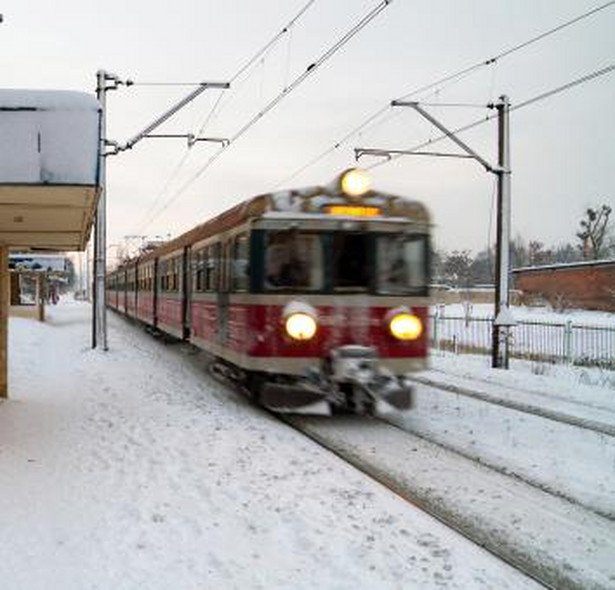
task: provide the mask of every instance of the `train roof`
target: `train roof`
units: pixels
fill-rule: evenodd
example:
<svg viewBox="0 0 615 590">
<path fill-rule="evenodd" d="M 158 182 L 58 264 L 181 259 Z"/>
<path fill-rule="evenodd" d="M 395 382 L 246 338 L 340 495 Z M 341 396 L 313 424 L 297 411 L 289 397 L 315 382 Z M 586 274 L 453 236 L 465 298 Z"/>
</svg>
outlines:
<svg viewBox="0 0 615 590">
<path fill-rule="evenodd" d="M 349 198 L 340 191 L 337 184 L 326 186 L 313 186 L 304 188 L 274 192 L 260 195 L 247 199 L 157 248 L 121 265 L 128 266 L 137 262 L 144 262 L 166 255 L 212 236 L 240 225 L 252 219 L 270 217 L 300 218 L 321 216 L 330 219 L 335 213 L 325 212 L 325 208 L 332 206 L 374 208 L 378 210 L 380 214 L 369 219 L 396 219 L 413 222 L 423 225 L 429 224 L 429 213 L 425 205 L 419 201 L 406 199 L 400 196 L 371 190 L 359 197 Z"/>
</svg>

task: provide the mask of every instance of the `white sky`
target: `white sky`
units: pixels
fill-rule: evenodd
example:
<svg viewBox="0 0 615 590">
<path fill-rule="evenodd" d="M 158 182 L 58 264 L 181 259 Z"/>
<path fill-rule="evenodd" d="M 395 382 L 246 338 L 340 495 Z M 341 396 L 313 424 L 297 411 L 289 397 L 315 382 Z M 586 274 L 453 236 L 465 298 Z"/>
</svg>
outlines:
<svg viewBox="0 0 615 590">
<path fill-rule="evenodd" d="M 183 140 L 144 140 L 131 150 L 108 160 L 109 244 L 119 244 L 125 235 L 177 234 L 246 197 L 282 186 L 327 183 L 338 171 L 354 163 L 353 147 L 408 148 L 438 134 L 409 109 L 396 109 L 287 183 L 290 176 L 394 99 L 497 54 L 605 3 L 600 1 L 562 0 L 472 1 L 437 0 L 427 3 L 396 0 L 237 142 L 185 190 L 180 191 L 218 149 L 216 144 L 197 143 L 179 172 L 174 172 L 187 151 Z M 226 81 L 294 17 L 307 0 L 226 0 L 176 0 L 173 4 L 145 2 L 59 0 L 55 2 L 7 0 L 0 5 L 5 20 L 0 26 L 0 68 L 4 88 L 68 89 L 94 92 L 96 72 L 100 67 L 137 82 Z M 511 114 L 513 234 L 551 244 L 572 242 L 585 207 L 607 203 L 615 207 L 612 106 L 615 102 L 615 74 L 610 74 Z M 613 63 L 614 5 L 561 32 L 497 62 L 425 99 L 442 102 L 487 103 L 506 93 L 514 105 Z M 495 178 L 478 164 L 464 160 L 406 157 L 374 169 L 374 187 L 425 200 L 433 213 L 438 248 L 480 250 L 493 240 L 492 205 Z M 206 136 L 230 137 L 380 2 L 376 0 L 329 1 L 317 0 L 245 82 L 240 78 L 205 131 Z M 140 86 L 108 94 L 109 139 L 125 142 L 191 89 L 187 87 Z M 211 89 L 157 131 L 161 133 L 197 132 L 220 93 Z M 488 160 L 495 160 L 496 128 L 487 123 L 462 137 Z M 439 108 L 431 111 L 451 129 L 484 116 L 486 110 Z M 172 203 L 148 224 L 151 206 Z M 449 151 L 444 142 L 433 147 Z M 378 161 L 365 158 L 363 166 Z"/>
</svg>

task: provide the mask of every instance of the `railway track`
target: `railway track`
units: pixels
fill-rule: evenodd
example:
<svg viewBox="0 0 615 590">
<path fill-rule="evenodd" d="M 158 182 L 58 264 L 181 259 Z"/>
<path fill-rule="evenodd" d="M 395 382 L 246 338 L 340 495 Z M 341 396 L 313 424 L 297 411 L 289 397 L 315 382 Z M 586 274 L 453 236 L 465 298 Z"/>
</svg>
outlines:
<svg viewBox="0 0 615 590">
<path fill-rule="evenodd" d="M 528 568 L 520 561 L 510 559 L 506 552 L 499 551 L 491 544 L 485 542 L 481 535 L 476 535 L 472 529 L 461 524 L 456 518 L 452 518 L 446 512 L 429 502 L 419 493 L 394 474 L 379 467 L 371 461 L 366 461 L 362 454 L 351 452 L 349 448 L 339 444 L 323 434 L 313 427 L 313 419 L 286 416 L 279 418 L 346 462 L 417 508 L 427 513 L 474 544 L 479 546 L 524 575 L 532 579 L 543 587 L 550 588 L 557 588 L 548 581 L 537 575 L 533 568 Z M 353 421 L 361 423 L 367 421 L 372 425 L 371 419 L 352 417 Z M 335 422 L 344 420 L 336 417 Z"/>
<path fill-rule="evenodd" d="M 511 396 L 509 388 L 505 388 L 499 393 L 488 393 L 484 390 L 490 384 L 482 384 L 478 388 L 475 383 L 472 387 L 460 385 L 446 380 L 444 372 L 434 376 L 430 373 L 428 377 L 415 374 L 410 376 L 409 380 L 415 383 L 436 388 L 458 395 L 482 401 L 486 403 L 534 415 L 557 422 L 615 437 L 615 408 L 590 406 L 578 402 L 550 396 L 537 392 L 515 390 Z"/>
<path fill-rule="evenodd" d="M 533 486 L 513 475 L 492 469 L 471 458 L 379 419 L 353 416 L 324 417 L 293 415 L 275 415 L 282 421 L 407 501 L 542 586 L 549 588 L 612 588 L 615 584 L 615 564 L 611 558 L 615 553 L 615 522 L 582 506 Z M 468 391 L 463 397 L 485 404 L 484 400 Z M 238 388 L 226 381 L 224 386 L 237 392 Z M 511 410 L 510 404 L 498 404 L 499 407 Z M 442 392 L 460 394 L 449 387 Z M 572 428 L 571 420 L 560 422 Z"/>
<path fill-rule="evenodd" d="M 413 377 L 416 384 L 416 405 L 406 418 L 393 419 L 398 426 L 415 434 L 519 479 L 550 493 L 564 498 L 609 519 L 615 520 L 615 470 L 615 406 L 593 404 L 589 399 L 584 402 L 555 395 L 548 395 L 466 379 L 460 379 L 431 371 L 424 375 Z"/>
<path fill-rule="evenodd" d="M 615 579 L 615 568 L 611 558 L 615 549 L 615 523 L 509 476 L 505 475 L 442 447 L 379 420 L 354 417 L 332 419 L 300 416 L 284 416 L 284 421 L 395 493 L 543 586 L 551 588 L 611 588 Z"/>
</svg>

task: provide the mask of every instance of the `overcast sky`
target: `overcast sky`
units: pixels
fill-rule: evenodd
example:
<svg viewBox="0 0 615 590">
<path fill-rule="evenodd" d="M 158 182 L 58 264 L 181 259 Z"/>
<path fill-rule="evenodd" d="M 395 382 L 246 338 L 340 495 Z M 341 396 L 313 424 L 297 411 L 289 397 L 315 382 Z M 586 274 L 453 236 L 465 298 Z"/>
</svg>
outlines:
<svg viewBox="0 0 615 590">
<path fill-rule="evenodd" d="M 409 108 L 384 108 L 396 98 L 490 58 L 601 5 L 607 1 L 563 0 L 433 0 L 421 3 L 410 0 L 394 0 L 207 167 L 207 162 L 220 149 L 216 143 L 199 143 L 189 150 L 182 139 L 145 139 L 128 152 L 108 158 L 109 244 L 121 244 L 125 235 L 176 235 L 247 197 L 277 188 L 325 183 L 354 162 L 354 147 L 407 149 L 439 134 Z M 238 71 L 309 3 L 305 0 L 176 0 L 172 3 L 141 0 L 54 0 L 6 0 L 0 4 L 0 69 L 4 88 L 95 90 L 96 71 L 101 68 L 138 83 L 234 80 L 230 91 L 208 90 L 156 132 L 163 133 L 196 133 L 207 120 L 203 136 L 232 138 L 261 110 L 378 5 L 381 0 L 317 0 L 256 66 L 237 78 Z M 512 187 L 512 234 L 554 245 L 572 241 L 586 206 L 615 205 L 615 162 L 614 137 L 615 74 L 611 73 L 511 113 Z M 570 27 L 484 67 L 455 82 L 414 97 L 429 102 L 485 105 L 506 93 L 514 105 L 615 63 L 615 4 Z M 438 248 L 482 250 L 493 242 L 494 176 L 473 161 L 405 156 L 372 169 L 374 187 L 425 201 L 432 212 Z M 108 94 L 108 138 L 125 143 L 193 87 L 134 85 Z M 461 136 L 486 159 L 495 162 L 497 133 L 494 123 L 487 123 Z M 487 108 L 425 107 L 452 129 L 488 115 Z M 335 149 L 340 140 L 381 109 L 386 109 L 373 123 Z M 454 149 L 445 141 L 432 147 L 442 152 Z M 383 160 L 365 157 L 359 163 L 366 167 Z M 295 174 L 328 150 L 325 158 Z"/>
</svg>

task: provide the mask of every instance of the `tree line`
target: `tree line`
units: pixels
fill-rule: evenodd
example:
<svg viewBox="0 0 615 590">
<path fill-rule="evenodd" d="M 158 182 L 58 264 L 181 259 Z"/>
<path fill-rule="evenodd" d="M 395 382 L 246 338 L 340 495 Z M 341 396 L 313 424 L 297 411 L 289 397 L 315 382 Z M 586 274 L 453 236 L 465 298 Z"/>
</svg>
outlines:
<svg viewBox="0 0 615 590">
<path fill-rule="evenodd" d="M 580 227 L 573 242 L 557 246 L 546 246 L 543 242 L 536 240 L 525 241 L 519 236 L 510 242 L 510 253 L 511 267 L 515 268 L 606 259 L 615 257 L 615 232 L 611 231 L 609 220 L 612 210 L 607 204 L 596 208 L 588 208 L 579 223 Z M 495 281 L 495 248 L 486 248 L 474 256 L 469 250 L 455 250 L 448 252 L 436 249 L 432 250 L 432 275 L 434 283 L 448 285 L 459 288 L 483 285 L 493 285 Z"/>
</svg>

